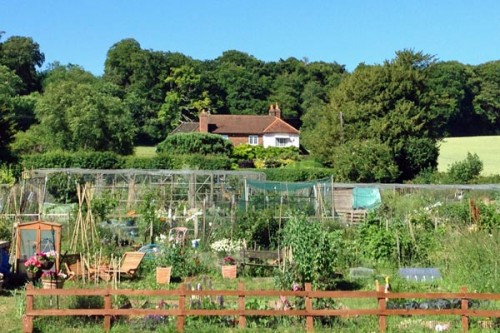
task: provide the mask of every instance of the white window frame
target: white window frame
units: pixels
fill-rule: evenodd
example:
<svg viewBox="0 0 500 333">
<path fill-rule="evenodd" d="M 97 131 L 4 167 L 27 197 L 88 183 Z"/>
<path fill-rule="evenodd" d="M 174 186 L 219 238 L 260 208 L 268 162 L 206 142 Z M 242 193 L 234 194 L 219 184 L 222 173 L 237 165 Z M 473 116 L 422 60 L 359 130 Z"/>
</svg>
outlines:
<svg viewBox="0 0 500 333">
<path fill-rule="evenodd" d="M 289 140 L 290 142 L 289 138 L 277 137 L 275 139 L 275 146 L 278 147 L 287 147 Z"/>
<path fill-rule="evenodd" d="M 258 136 L 256 135 L 249 135 L 248 138 L 248 143 L 251 145 L 258 145 Z"/>
<path fill-rule="evenodd" d="M 223 139 L 228 140 L 229 138 L 229 136 L 227 135 L 221 135 Z"/>
</svg>

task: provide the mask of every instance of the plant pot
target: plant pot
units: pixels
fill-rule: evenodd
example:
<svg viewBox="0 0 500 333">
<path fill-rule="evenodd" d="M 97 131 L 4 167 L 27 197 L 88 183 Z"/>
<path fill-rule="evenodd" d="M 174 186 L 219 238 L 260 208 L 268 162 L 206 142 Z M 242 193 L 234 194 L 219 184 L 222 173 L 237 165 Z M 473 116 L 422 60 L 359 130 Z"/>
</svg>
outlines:
<svg viewBox="0 0 500 333">
<path fill-rule="evenodd" d="M 39 270 L 35 272 L 30 271 L 26 271 L 27 276 L 29 280 L 29 281 L 34 282 L 40 279 L 40 278 L 43 273 L 43 271 L 41 270 Z"/>
<path fill-rule="evenodd" d="M 170 282 L 171 273 L 172 267 L 157 267 L 156 270 L 156 282 L 159 284 L 169 284 Z"/>
<path fill-rule="evenodd" d="M 42 279 L 42 288 L 45 289 L 62 289 L 64 284 L 64 280 L 62 279 Z"/>
<path fill-rule="evenodd" d="M 236 278 L 237 274 L 237 266 L 235 265 L 223 265 L 222 268 L 222 274 L 223 278 L 234 279 Z"/>
</svg>

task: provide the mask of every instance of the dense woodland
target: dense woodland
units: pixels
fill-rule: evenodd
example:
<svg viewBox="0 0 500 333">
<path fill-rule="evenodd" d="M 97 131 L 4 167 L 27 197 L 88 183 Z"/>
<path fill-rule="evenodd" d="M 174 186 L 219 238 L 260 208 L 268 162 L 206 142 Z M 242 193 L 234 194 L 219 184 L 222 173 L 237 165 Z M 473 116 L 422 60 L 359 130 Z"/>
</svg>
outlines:
<svg viewBox="0 0 500 333">
<path fill-rule="evenodd" d="M 98 77 L 76 64 L 51 63 L 42 70 L 44 63 L 43 47 L 30 37 L 14 36 L 0 39 L 0 161 L 14 161 L 18 156 L 55 151 L 109 151 L 124 155 L 132 154 L 135 146 L 159 144 L 182 121 L 196 120 L 201 109 L 207 109 L 214 114 L 266 114 L 270 103 L 278 103 L 285 117 L 301 128 L 301 142 L 311 156 L 327 167 L 348 168 L 361 159 L 377 181 L 409 180 L 425 170 L 435 170 L 437 162 L 439 140 L 447 136 L 488 135 L 498 134 L 500 127 L 500 60 L 473 66 L 454 61 L 442 62 L 435 56 L 408 49 L 395 52 L 394 58 L 375 65 L 361 64 L 350 74 L 342 64 L 291 58 L 274 62 L 265 62 L 245 53 L 230 49 L 214 60 L 199 61 L 183 54 L 165 51 L 145 50 L 135 39 L 124 39 L 111 46 L 108 51 L 102 76 Z M 343 170 L 349 179 L 356 181 L 363 170 Z"/>
</svg>

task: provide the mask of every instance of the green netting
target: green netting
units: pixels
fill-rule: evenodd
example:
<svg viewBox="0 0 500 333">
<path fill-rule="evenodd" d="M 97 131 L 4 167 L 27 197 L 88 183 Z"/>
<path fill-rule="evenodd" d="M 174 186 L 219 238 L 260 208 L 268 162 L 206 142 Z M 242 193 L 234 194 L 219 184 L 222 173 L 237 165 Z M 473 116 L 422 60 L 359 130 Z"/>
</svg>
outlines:
<svg viewBox="0 0 500 333">
<path fill-rule="evenodd" d="M 268 191 L 285 192 L 291 192 L 298 191 L 306 189 L 311 189 L 318 184 L 327 183 L 328 179 L 324 180 L 320 180 L 307 182 L 286 182 L 266 181 L 252 180 L 247 180 L 247 184 L 250 188 Z"/>
<path fill-rule="evenodd" d="M 364 188 L 353 188 L 353 209 L 373 209 L 377 207 L 381 204 L 381 199 L 380 192 L 378 188 L 362 187 Z"/>
</svg>

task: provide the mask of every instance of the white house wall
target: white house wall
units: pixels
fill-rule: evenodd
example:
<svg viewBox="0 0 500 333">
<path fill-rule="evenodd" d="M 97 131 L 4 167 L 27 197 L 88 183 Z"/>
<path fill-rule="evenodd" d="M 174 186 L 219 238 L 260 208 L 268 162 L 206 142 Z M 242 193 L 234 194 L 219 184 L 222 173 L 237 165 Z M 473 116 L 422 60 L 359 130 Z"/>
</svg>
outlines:
<svg viewBox="0 0 500 333">
<path fill-rule="evenodd" d="M 275 133 L 273 134 L 267 134 L 263 135 L 263 144 L 264 148 L 271 147 L 276 147 L 276 138 L 288 138 L 287 142 L 286 147 L 299 147 L 299 135 L 295 134 L 285 134 Z"/>
</svg>

